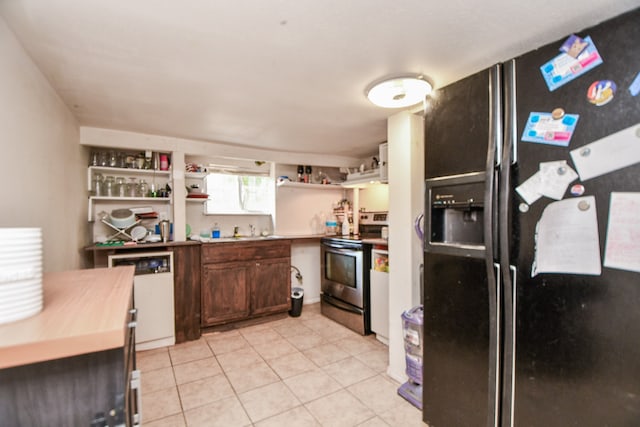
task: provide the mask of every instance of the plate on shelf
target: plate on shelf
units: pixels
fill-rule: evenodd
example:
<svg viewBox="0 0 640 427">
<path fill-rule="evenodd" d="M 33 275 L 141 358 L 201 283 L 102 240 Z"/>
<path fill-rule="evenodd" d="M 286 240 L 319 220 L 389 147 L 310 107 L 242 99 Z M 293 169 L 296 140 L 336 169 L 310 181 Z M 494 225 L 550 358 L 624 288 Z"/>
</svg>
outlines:
<svg viewBox="0 0 640 427">
<path fill-rule="evenodd" d="M 145 227 L 143 226 L 138 225 L 138 226 L 133 227 L 130 232 L 131 237 L 136 241 L 139 241 L 144 239 L 147 235 L 147 231 Z"/>
<path fill-rule="evenodd" d="M 187 195 L 187 198 L 192 198 L 205 199 L 209 197 L 209 195 L 208 194 L 196 193 L 191 193 Z"/>
</svg>

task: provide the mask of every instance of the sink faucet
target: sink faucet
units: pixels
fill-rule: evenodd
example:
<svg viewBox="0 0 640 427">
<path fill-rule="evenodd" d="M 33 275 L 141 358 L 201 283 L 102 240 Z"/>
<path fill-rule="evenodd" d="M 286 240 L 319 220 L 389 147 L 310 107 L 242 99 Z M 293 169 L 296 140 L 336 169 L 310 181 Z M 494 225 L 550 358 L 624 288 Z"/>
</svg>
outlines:
<svg viewBox="0 0 640 427">
<path fill-rule="evenodd" d="M 255 237 L 255 226 L 253 224 L 249 224 L 250 230 L 250 235 L 253 237 Z"/>
<path fill-rule="evenodd" d="M 239 237 L 239 228 L 236 224 L 236 226 L 234 226 L 233 231 L 233 236 L 235 237 Z"/>
</svg>

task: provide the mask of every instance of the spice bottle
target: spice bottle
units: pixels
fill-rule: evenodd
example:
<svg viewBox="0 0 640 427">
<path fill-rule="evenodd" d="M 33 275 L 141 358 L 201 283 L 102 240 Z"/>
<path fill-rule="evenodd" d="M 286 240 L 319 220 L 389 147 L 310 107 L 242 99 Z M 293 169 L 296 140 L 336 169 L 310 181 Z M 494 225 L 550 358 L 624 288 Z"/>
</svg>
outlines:
<svg viewBox="0 0 640 427">
<path fill-rule="evenodd" d="M 305 170 L 304 181 L 306 183 L 310 183 L 311 181 L 312 167 L 310 166 L 305 166 Z"/>
</svg>

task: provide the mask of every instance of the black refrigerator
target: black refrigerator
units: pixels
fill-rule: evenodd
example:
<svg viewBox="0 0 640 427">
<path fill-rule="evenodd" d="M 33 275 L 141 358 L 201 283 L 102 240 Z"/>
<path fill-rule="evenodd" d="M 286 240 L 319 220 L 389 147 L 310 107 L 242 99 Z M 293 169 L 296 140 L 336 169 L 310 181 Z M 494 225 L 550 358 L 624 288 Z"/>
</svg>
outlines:
<svg viewBox="0 0 640 427">
<path fill-rule="evenodd" d="M 430 426 L 640 426 L 640 8 L 595 26 L 568 34 L 565 38 L 441 88 L 427 100 L 425 111 L 425 170 L 423 420 Z"/>
</svg>

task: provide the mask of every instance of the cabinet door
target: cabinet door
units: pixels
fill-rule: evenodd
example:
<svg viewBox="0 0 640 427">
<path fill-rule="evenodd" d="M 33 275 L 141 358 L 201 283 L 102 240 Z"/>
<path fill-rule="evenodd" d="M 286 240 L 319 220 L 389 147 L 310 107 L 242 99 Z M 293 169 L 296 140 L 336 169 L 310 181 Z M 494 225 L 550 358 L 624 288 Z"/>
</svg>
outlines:
<svg viewBox="0 0 640 427">
<path fill-rule="evenodd" d="M 196 340 L 200 337 L 201 289 L 200 245 L 190 245 L 188 246 L 177 246 L 173 247 L 174 259 L 174 289 L 175 311 L 175 334 L 176 344 L 191 340 Z"/>
<path fill-rule="evenodd" d="M 290 258 L 281 258 L 277 259 L 267 259 L 256 261 L 253 267 L 251 285 L 251 313 L 255 315 L 262 314 L 286 311 L 290 308 L 290 296 L 291 292 L 290 281 Z"/>
<path fill-rule="evenodd" d="M 249 315 L 249 298 L 248 287 L 249 263 L 233 263 L 231 264 L 207 264 L 203 265 L 202 288 L 202 326 L 208 326 L 221 323 L 227 321 L 240 319 Z"/>
</svg>

